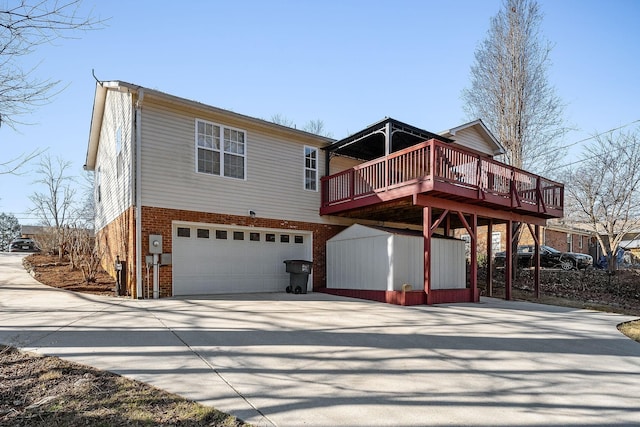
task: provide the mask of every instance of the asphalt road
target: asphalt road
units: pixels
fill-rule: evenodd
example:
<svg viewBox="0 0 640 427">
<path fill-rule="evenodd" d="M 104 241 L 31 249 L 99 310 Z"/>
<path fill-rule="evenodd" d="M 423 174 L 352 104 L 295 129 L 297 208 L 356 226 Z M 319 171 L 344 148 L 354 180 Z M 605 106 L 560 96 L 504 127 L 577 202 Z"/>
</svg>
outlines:
<svg viewBox="0 0 640 427">
<path fill-rule="evenodd" d="M 228 295 L 150 300 L 134 300 L 78 294 L 46 287 L 36 282 L 21 267 L 22 255 L 2 253 L 0 257 L 0 342 L 94 366 L 143 381 L 231 413 L 254 424 L 272 426 L 442 426 L 446 425 L 501 426 L 605 426 L 640 425 L 640 345 L 617 332 L 616 325 L 632 318 L 620 315 L 484 298 L 478 304 L 402 307 L 313 293 L 304 295 L 282 294 Z"/>
</svg>

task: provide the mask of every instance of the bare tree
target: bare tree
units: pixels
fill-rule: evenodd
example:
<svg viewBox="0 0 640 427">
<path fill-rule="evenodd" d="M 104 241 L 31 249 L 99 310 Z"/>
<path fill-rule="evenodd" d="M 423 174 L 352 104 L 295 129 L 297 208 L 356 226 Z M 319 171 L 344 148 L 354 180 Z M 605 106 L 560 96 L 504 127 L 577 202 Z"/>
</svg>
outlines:
<svg viewBox="0 0 640 427">
<path fill-rule="evenodd" d="M 29 153 L 23 154 L 15 158 L 6 161 L 0 162 L 0 175 L 11 174 L 16 175 L 20 175 L 22 174 L 18 171 L 26 164 L 37 157 L 42 154 L 43 150 L 37 149 Z"/>
<path fill-rule="evenodd" d="M 91 283 L 96 281 L 96 277 L 101 268 L 101 255 L 96 244 L 92 231 L 84 227 L 73 226 L 68 229 L 68 233 L 66 237 L 68 244 L 68 250 L 71 270 L 81 269 L 85 283 Z"/>
<path fill-rule="evenodd" d="M 492 19 L 487 37 L 476 50 L 474 63 L 471 68 L 471 87 L 462 91 L 465 112 L 472 118 L 481 118 L 506 149 L 505 162 L 516 167 L 534 171 L 541 174 L 548 174 L 561 158 L 558 145 L 559 139 L 567 130 L 563 125 L 564 106 L 549 82 L 547 72 L 550 62 L 551 43 L 542 39 L 540 31 L 542 16 L 536 0 L 503 0 L 502 10 Z"/>
<path fill-rule="evenodd" d="M 331 138 L 332 134 L 326 131 L 324 121 L 318 119 L 315 120 L 311 120 L 304 125 L 303 130 L 311 133 Z"/>
<path fill-rule="evenodd" d="M 65 229 L 69 224 L 69 216 L 72 212 L 75 190 L 71 185 L 73 181 L 73 177 L 67 175 L 71 163 L 58 158 L 54 164 L 49 155 L 45 155 L 41 159 L 39 167 L 35 172 L 41 177 L 33 183 L 41 184 L 46 188 L 46 192 L 36 192 L 28 198 L 34 203 L 33 211 L 38 217 L 43 225 L 51 228 L 55 231 L 58 245 L 58 253 L 60 258 L 63 257 L 65 249 Z"/>
<path fill-rule="evenodd" d="M 588 225 L 590 230 L 597 239 L 600 247 L 607 257 L 609 271 L 617 270 L 616 255 L 620 243 L 626 235 L 633 232 L 637 228 L 640 217 L 640 130 L 629 132 L 609 133 L 604 136 L 595 136 L 595 143 L 587 148 L 579 167 L 569 171 L 566 178 L 569 184 L 565 189 L 567 196 L 566 207 L 574 219 Z"/>
<path fill-rule="evenodd" d="M 80 183 L 81 199 L 76 209 L 75 216 L 76 218 L 74 222 L 79 227 L 87 229 L 93 229 L 95 222 L 95 209 L 94 186 L 94 173 L 90 171 L 85 171 L 81 176 L 82 178 Z"/>
<path fill-rule="evenodd" d="M 551 43 L 542 39 L 540 31 L 542 16 L 536 0 L 503 0 L 502 9 L 492 18 L 487 36 L 475 52 L 475 61 L 471 68 L 471 87 L 463 90 L 464 109 L 471 119 L 481 118 L 502 144 L 506 151 L 503 159 L 507 164 L 546 175 L 555 171 L 558 159 L 562 157 L 558 144 L 560 137 L 566 133 L 562 118 L 564 106 L 548 80 L 547 72 L 550 62 Z M 517 248 L 521 232 L 521 223 L 514 223 L 512 247 L 514 265 L 517 265 Z"/>
<path fill-rule="evenodd" d="M 53 90 L 59 85 L 59 81 L 48 79 L 43 80 L 34 76 L 35 68 L 25 69 L 22 57 L 34 53 L 37 47 L 54 41 L 61 38 L 69 37 L 80 30 L 96 29 L 101 26 L 101 21 L 81 13 L 82 0 L 21 0 L 6 2 L 0 7 L 0 124 L 5 124 L 13 128 L 19 123 L 18 117 L 31 112 L 35 108 L 49 101 Z"/>
<path fill-rule="evenodd" d="M 290 119 L 283 115 L 278 113 L 273 115 L 272 114 L 271 121 L 276 124 L 293 128 L 295 128 L 295 123 Z"/>
</svg>

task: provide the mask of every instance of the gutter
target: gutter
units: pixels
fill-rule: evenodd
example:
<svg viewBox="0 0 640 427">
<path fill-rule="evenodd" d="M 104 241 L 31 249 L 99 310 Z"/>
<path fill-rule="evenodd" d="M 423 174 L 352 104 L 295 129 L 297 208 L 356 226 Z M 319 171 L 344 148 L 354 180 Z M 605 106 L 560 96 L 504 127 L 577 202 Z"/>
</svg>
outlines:
<svg viewBox="0 0 640 427">
<path fill-rule="evenodd" d="M 143 296 L 142 269 L 143 262 L 142 251 L 142 232 L 141 217 L 142 213 L 141 204 L 141 143 L 142 132 L 141 127 L 142 104 L 144 97 L 144 89 L 140 87 L 137 91 L 138 98 L 135 105 L 135 137 L 136 141 L 135 146 L 135 236 L 136 258 L 135 262 L 136 268 L 136 298 L 140 300 Z"/>
</svg>

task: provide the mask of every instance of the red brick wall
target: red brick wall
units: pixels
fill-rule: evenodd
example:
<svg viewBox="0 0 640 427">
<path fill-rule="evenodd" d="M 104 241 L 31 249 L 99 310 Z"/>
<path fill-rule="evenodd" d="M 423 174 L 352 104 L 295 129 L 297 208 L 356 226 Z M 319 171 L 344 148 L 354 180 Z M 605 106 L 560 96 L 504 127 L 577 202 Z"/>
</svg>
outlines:
<svg viewBox="0 0 640 427">
<path fill-rule="evenodd" d="M 178 221 L 233 225 L 238 226 L 249 226 L 279 229 L 304 230 L 313 232 L 313 281 L 313 289 L 321 288 L 326 286 L 326 241 L 346 227 L 333 225 L 250 217 L 191 211 L 149 207 L 142 207 L 142 254 L 148 254 L 148 235 L 153 234 L 159 234 L 163 236 L 163 247 L 165 253 L 170 253 L 172 246 L 172 221 Z M 161 266 L 160 271 L 160 297 L 171 296 L 172 282 L 172 266 Z M 143 286 L 143 293 L 145 298 L 149 297 L 145 286 Z"/>
<path fill-rule="evenodd" d="M 136 297 L 135 280 L 135 233 L 134 208 L 131 207 L 108 225 L 96 233 L 96 237 L 98 245 L 98 249 L 101 253 L 102 267 L 115 279 L 115 267 L 116 255 L 120 260 L 125 262 L 126 270 L 126 284 L 127 294 Z"/>
<path fill-rule="evenodd" d="M 567 231 L 556 230 L 547 228 L 541 231 L 541 236 L 542 240 L 541 243 L 549 246 L 561 251 L 569 251 L 588 254 L 589 250 L 588 244 L 589 240 L 588 236 L 577 233 L 570 233 L 572 244 L 570 249 L 567 239 Z M 527 228 L 526 230 L 522 237 L 521 236 L 520 244 L 533 244 L 533 240 Z M 580 248 L 580 241 L 582 238 L 582 248 Z"/>
<path fill-rule="evenodd" d="M 541 227 L 540 235 L 541 243 L 552 247 L 562 251 L 568 251 L 567 232 L 550 229 Z M 588 236 L 576 233 L 571 233 L 572 241 L 572 251 L 575 252 L 589 254 L 589 249 L 588 244 L 589 240 Z M 478 253 L 482 254 L 486 253 L 487 239 L 487 227 L 478 227 Z M 530 245 L 535 243 L 528 227 L 523 224 L 519 245 Z M 498 224 L 493 226 L 492 232 L 501 232 L 501 242 L 500 251 L 506 251 L 506 224 Z M 459 238 L 462 234 L 468 234 L 465 229 L 459 229 L 455 231 L 455 236 Z M 579 247 L 580 239 L 582 239 L 582 248 Z"/>
</svg>

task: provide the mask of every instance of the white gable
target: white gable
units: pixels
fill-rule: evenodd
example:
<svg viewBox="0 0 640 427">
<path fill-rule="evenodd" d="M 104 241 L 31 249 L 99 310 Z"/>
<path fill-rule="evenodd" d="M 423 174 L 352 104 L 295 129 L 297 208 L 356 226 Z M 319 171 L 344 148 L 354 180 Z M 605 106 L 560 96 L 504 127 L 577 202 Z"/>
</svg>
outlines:
<svg viewBox="0 0 640 427">
<path fill-rule="evenodd" d="M 493 157 L 504 153 L 504 149 L 500 143 L 495 138 L 481 120 L 477 120 L 448 130 L 439 134 L 453 140 L 455 145 L 483 154 Z"/>
</svg>

